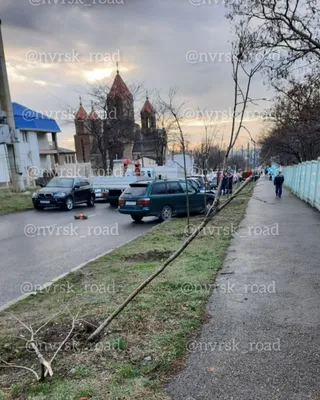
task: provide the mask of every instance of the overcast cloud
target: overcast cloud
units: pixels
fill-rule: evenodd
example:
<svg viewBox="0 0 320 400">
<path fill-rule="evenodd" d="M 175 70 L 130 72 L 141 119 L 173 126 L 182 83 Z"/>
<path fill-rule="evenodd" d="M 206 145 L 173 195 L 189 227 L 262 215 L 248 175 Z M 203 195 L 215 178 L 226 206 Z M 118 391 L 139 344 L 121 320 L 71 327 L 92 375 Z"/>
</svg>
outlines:
<svg viewBox="0 0 320 400">
<path fill-rule="evenodd" d="M 146 90 L 160 90 L 164 95 L 171 86 L 179 86 L 179 101 L 188 100 L 187 108 L 204 108 L 213 112 L 226 111 L 232 106 L 233 86 L 231 78 L 231 64 L 225 61 L 230 50 L 231 35 L 223 3 L 215 0 L 178 0 L 1 0 L 0 11 L 12 100 L 40 112 L 56 112 L 66 110 L 69 106 L 76 110 L 79 102 L 78 97 L 82 93 L 84 105 L 89 109 L 90 99 L 88 89 L 95 79 L 108 75 L 107 80 L 111 83 L 115 73 L 115 62 L 120 57 L 120 73 L 127 84 L 143 81 Z M 74 126 L 57 119 L 62 131 L 59 144 L 65 147 L 73 147 Z M 268 95 L 260 77 L 256 77 L 252 89 L 252 96 L 261 98 Z M 208 62 L 188 62 L 186 58 L 192 51 L 199 53 L 211 53 L 213 61 L 208 54 Z M 200 140 L 202 130 L 195 121 L 191 121 L 187 128 L 193 141 Z M 247 123 L 256 138 L 263 127 L 261 120 Z M 249 136 L 243 131 L 240 144 L 246 144 Z M 227 136 L 229 125 L 223 125 L 220 130 Z M 99 53 L 89 62 L 89 53 Z M 263 103 L 260 108 L 265 108 L 269 104 Z M 101 62 L 109 57 L 111 62 Z M 79 4 L 66 4 L 70 1 Z M 104 1 L 111 4 L 99 4 Z M 136 109 L 142 106 L 138 103 Z"/>
</svg>

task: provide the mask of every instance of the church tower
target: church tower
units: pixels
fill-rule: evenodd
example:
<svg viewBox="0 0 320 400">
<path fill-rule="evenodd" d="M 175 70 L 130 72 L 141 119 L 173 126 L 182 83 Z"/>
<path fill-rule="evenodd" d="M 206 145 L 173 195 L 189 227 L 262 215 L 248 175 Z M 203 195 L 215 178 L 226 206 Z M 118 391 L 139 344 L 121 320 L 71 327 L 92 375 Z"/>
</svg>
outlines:
<svg viewBox="0 0 320 400">
<path fill-rule="evenodd" d="M 119 73 L 117 69 L 117 73 L 110 91 L 107 97 L 108 119 L 116 119 L 120 121 L 130 121 L 134 124 L 134 101 L 132 95 Z"/>
<path fill-rule="evenodd" d="M 110 129 L 108 131 L 108 140 L 112 143 L 112 147 L 110 147 L 109 155 L 109 159 L 132 158 L 132 151 L 135 134 L 134 109 L 134 100 L 130 91 L 124 82 L 117 68 L 117 72 L 113 83 L 107 97 L 107 118 Z"/>
<path fill-rule="evenodd" d="M 142 157 L 144 158 L 148 158 L 155 161 L 157 165 L 162 166 L 165 162 L 165 158 L 167 147 L 167 137 L 166 133 L 164 129 L 158 129 L 156 122 L 156 111 L 150 102 L 147 94 L 145 102 L 140 112 L 141 120 L 141 126 L 140 137 L 136 141 L 133 150 L 133 154 L 134 158 L 138 159 Z"/>
<path fill-rule="evenodd" d="M 147 94 L 145 103 L 144 104 L 142 108 L 140 113 L 141 119 L 141 125 L 142 129 L 156 129 L 156 113 L 153 107 L 150 102 Z"/>
<path fill-rule="evenodd" d="M 74 118 L 76 134 L 74 135 L 75 151 L 76 149 L 77 161 L 80 163 L 86 163 L 90 161 L 90 157 L 92 144 L 92 141 L 89 133 L 87 124 L 88 120 L 88 115 L 82 104 L 81 95 L 80 100 L 79 108 Z"/>
</svg>

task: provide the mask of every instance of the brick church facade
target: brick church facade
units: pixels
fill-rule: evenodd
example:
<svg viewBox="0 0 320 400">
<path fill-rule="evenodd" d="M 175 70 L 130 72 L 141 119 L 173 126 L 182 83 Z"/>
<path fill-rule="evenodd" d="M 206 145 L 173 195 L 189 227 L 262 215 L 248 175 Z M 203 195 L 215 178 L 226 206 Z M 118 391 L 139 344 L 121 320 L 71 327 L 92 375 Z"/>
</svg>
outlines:
<svg viewBox="0 0 320 400">
<path fill-rule="evenodd" d="M 141 127 L 135 123 L 134 112 L 134 101 L 133 96 L 117 71 L 114 81 L 106 99 L 106 119 L 100 119 L 93 107 L 89 115 L 82 105 L 81 98 L 79 108 L 75 116 L 75 127 L 76 133 L 74 136 L 75 148 L 78 162 L 91 162 L 94 168 L 106 168 L 107 166 L 112 168 L 114 159 L 128 159 L 135 160 L 145 157 L 152 159 L 159 165 L 165 164 L 165 157 L 167 150 L 167 136 L 164 129 L 158 129 L 156 125 L 156 113 L 147 96 L 146 100 L 140 112 L 141 122 Z"/>
</svg>

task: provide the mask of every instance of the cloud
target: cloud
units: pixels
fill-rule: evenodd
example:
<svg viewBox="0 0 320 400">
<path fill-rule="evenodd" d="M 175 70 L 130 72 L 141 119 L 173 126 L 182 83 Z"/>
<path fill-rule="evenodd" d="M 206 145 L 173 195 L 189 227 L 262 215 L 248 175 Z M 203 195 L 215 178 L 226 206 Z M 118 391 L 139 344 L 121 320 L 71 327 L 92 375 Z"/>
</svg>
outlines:
<svg viewBox="0 0 320 400">
<path fill-rule="evenodd" d="M 10 0 L 1 0 L 0 7 L 7 62 L 13 67 L 8 67 L 12 96 L 15 100 L 35 109 L 57 109 L 61 107 L 77 107 L 79 93 L 84 94 L 85 101 L 89 103 L 88 84 L 104 77 L 111 80 L 115 71 L 115 61 L 119 61 L 120 72 L 127 83 L 143 81 L 145 86 L 151 92 L 154 88 L 165 94 L 171 86 L 179 87 L 178 101 L 187 100 L 189 107 L 216 110 L 229 108 L 233 98 L 233 85 L 231 77 L 231 65 L 226 60 L 226 54 L 230 52 L 230 42 L 232 38 L 222 2 L 211 0 L 202 1 L 192 5 L 192 0 L 125 0 L 116 2 L 100 0 Z M 201 62 L 191 63 L 186 58 L 189 51 L 207 54 Z M 253 91 L 254 97 L 265 97 L 265 90 L 260 79 L 257 79 Z M 120 54 L 120 60 L 100 58 L 87 61 L 91 53 L 102 55 Z M 73 127 L 69 126 L 60 136 L 70 138 Z M 79 53 L 80 61 L 75 58 L 71 61 L 66 60 L 66 55 Z M 28 60 L 29 55 L 35 54 L 39 58 L 34 62 Z"/>
</svg>

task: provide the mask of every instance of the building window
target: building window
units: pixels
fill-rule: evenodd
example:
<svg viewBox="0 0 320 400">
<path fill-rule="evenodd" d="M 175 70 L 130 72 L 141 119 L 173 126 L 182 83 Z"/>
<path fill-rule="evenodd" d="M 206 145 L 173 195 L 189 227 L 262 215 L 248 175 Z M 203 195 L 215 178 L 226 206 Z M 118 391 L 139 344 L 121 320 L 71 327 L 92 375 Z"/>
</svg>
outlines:
<svg viewBox="0 0 320 400">
<path fill-rule="evenodd" d="M 28 132 L 26 131 L 22 131 L 22 138 L 23 142 L 28 142 Z"/>
</svg>

